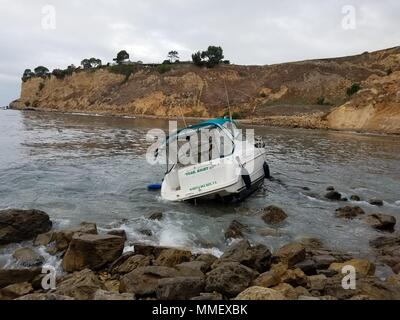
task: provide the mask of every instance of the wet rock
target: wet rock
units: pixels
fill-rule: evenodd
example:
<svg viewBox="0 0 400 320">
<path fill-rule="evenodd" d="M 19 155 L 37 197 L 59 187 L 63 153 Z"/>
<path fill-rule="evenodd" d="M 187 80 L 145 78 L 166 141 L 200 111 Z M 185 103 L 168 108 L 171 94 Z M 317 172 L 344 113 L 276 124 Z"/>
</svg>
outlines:
<svg viewBox="0 0 400 320">
<path fill-rule="evenodd" d="M 349 206 L 345 206 L 347 207 L 340 208 L 336 210 L 336 216 L 340 218 L 351 219 L 353 219 L 359 216 L 359 215 L 363 215 L 365 214 L 364 210 L 357 206 L 353 207 Z"/>
<path fill-rule="evenodd" d="M 138 231 L 143 235 L 150 237 L 153 235 L 152 231 L 148 229 L 142 229 Z"/>
<path fill-rule="evenodd" d="M 335 191 L 329 191 L 326 195 L 325 193 L 325 198 L 326 198 L 333 201 L 337 201 L 341 200 L 342 196 L 339 192 Z"/>
<path fill-rule="evenodd" d="M 41 274 L 41 268 L 33 268 L 29 269 L 0 269 L 0 288 L 6 287 L 7 286 L 11 284 L 27 282 L 31 282 L 34 278 L 40 274 Z"/>
<path fill-rule="evenodd" d="M 38 234 L 40 235 L 37 235 L 33 242 L 33 245 L 36 246 L 46 246 L 50 244 L 53 241 L 54 237 L 54 233 L 53 231 L 49 231 L 49 232 Z"/>
<path fill-rule="evenodd" d="M 274 206 L 269 206 L 263 210 L 262 219 L 268 224 L 274 225 L 279 224 L 285 220 L 288 216 L 285 212 L 285 211 L 278 207 Z"/>
<path fill-rule="evenodd" d="M 321 274 L 321 275 L 308 276 L 307 283 L 308 288 L 312 291 L 322 291 L 324 290 L 327 283 L 327 278 L 326 276 Z"/>
<path fill-rule="evenodd" d="M 148 256 L 152 256 L 156 258 L 165 250 L 171 249 L 172 248 L 157 246 L 149 245 L 137 243 L 133 243 L 134 248 L 134 252 L 137 254 Z"/>
<path fill-rule="evenodd" d="M 396 224 L 396 218 L 393 216 L 385 214 L 370 214 L 365 220 L 365 222 L 375 228 L 375 229 L 387 231 L 394 231 L 394 228 Z"/>
<path fill-rule="evenodd" d="M 156 213 L 152 213 L 149 217 L 148 219 L 151 220 L 156 220 L 160 221 L 163 217 L 163 213 L 161 212 L 154 212 Z"/>
<path fill-rule="evenodd" d="M 0 289 L 0 300 L 8 300 L 15 299 L 22 296 L 26 295 L 32 292 L 33 292 L 33 288 L 31 284 L 27 282 L 22 282 L 24 283 L 20 283 L 12 284 L 2 289 Z"/>
<path fill-rule="evenodd" d="M 245 225 L 236 220 L 233 220 L 229 226 L 225 233 L 225 239 L 232 239 L 243 238 L 244 236 L 244 232 L 248 231 L 248 227 Z"/>
<path fill-rule="evenodd" d="M 128 252 L 113 262 L 111 266 L 110 265 L 110 270 L 111 274 L 125 274 L 130 272 L 140 267 L 145 267 L 151 265 L 151 257 L 148 256 L 138 255 L 132 252 Z"/>
<path fill-rule="evenodd" d="M 397 264 L 392 267 L 392 271 L 396 274 L 400 274 L 400 263 Z"/>
<path fill-rule="evenodd" d="M 94 293 L 93 301 L 94 300 L 100 300 L 105 301 L 107 300 L 112 301 L 131 300 L 135 300 L 135 296 L 133 294 L 127 293 L 120 293 L 112 292 L 100 289 Z"/>
<path fill-rule="evenodd" d="M 106 233 L 109 235 L 119 236 L 120 237 L 124 239 L 125 242 L 127 239 L 126 231 L 121 229 L 115 229 L 117 230 L 112 230 Z"/>
<path fill-rule="evenodd" d="M 376 206 L 382 206 L 384 205 L 383 201 L 379 199 L 374 198 L 369 200 L 369 204 Z"/>
<path fill-rule="evenodd" d="M 303 286 L 307 284 L 307 277 L 302 270 L 301 270 L 297 268 L 295 269 L 288 269 L 281 277 L 281 282 L 289 284 L 295 287 L 299 286 Z"/>
<path fill-rule="evenodd" d="M 180 276 L 178 270 L 169 267 L 157 266 L 149 266 L 145 267 L 140 267 L 129 273 L 121 277 L 120 284 L 119 292 L 125 293 L 123 292 L 134 293 L 138 296 L 147 296 L 155 294 L 158 286 L 158 281 L 163 278 L 172 278 Z"/>
<path fill-rule="evenodd" d="M 214 263 L 213 268 L 217 266 L 222 263 L 229 262 L 238 262 L 242 264 L 259 272 L 265 272 L 269 267 L 271 263 L 271 253 L 267 247 L 263 245 L 259 244 L 255 246 L 251 246 L 249 242 L 245 240 L 242 240 L 230 246 L 220 258 Z"/>
<path fill-rule="evenodd" d="M 186 262 L 176 265 L 176 268 L 179 270 L 185 269 L 190 269 L 204 273 L 208 272 L 210 268 L 210 265 L 207 263 L 203 261 L 189 261 L 191 262 Z"/>
<path fill-rule="evenodd" d="M 154 265 L 161 266 L 172 267 L 176 265 L 181 263 L 190 261 L 192 255 L 190 251 L 175 249 L 166 249 L 161 252 L 157 258 L 153 263 Z"/>
<path fill-rule="evenodd" d="M 288 265 L 285 263 L 281 263 L 280 261 L 280 263 L 272 265 L 270 271 L 272 271 L 276 273 L 279 277 L 281 277 L 285 274 L 288 269 Z"/>
<path fill-rule="evenodd" d="M 98 233 L 96 224 L 92 223 L 82 222 L 79 226 L 72 228 L 64 230 L 54 232 L 52 241 L 55 241 L 56 246 L 55 244 L 56 251 L 63 251 L 67 249 L 72 239 L 75 235 L 81 235 L 88 234 L 97 235 Z"/>
<path fill-rule="evenodd" d="M 282 232 L 276 229 L 270 228 L 261 228 L 263 229 L 258 229 L 257 232 L 258 235 L 266 237 L 278 237 L 282 236 Z"/>
<path fill-rule="evenodd" d="M 187 300 L 197 296 L 204 291 L 205 285 L 205 281 L 203 277 L 177 277 L 175 278 L 170 278 L 160 279 L 157 286 L 156 293 L 157 299 L 162 300 Z"/>
<path fill-rule="evenodd" d="M 327 269 L 332 263 L 336 262 L 336 258 L 330 255 L 318 255 L 313 257 L 314 264 L 317 269 Z"/>
<path fill-rule="evenodd" d="M 276 272 L 272 271 L 268 271 L 262 274 L 252 282 L 254 286 L 269 288 L 277 285 L 281 282 L 281 278 L 280 277 Z"/>
<path fill-rule="evenodd" d="M 308 187 L 302 187 L 302 190 L 306 191 L 310 191 L 312 190 Z"/>
<path fill-rule="evenodd" d="M 41 266 L 44 262 L 44 258 L 40 255 L 30 248 L 20 248 L 16 250 L 15 250 L 13 254 L 13 258 L 16 259 L 18 264 L 24 267 L 30 267 Z"/>
<path fill-rule="evenodd" d="M 235 262 L 227 262 L 223 263 L 213 270 L 206 274 L 206 291 L 216 291 L 221 293 L 226 296 L 231 298 L 237 296 L 241 292 L 250 286 L 252 282 L 258 275 L 258 273 L 251 269 L 239 263 Z"/>
<path fill-rule="evenodd" d="M 192 298 L 189 300 L 206 301 L 212 301 L 216 300 L 218 301 L 223 300 L 223 296 L 219 293 L 215 292 L 211 293 L 200 293 L 200 295 Z"/>
<path fill-rule="evenodd" d="M 236 300 L 287 300 L 285 296 L 280 292 L 269 288 L 255 286 L 253 287 L 248 288 L 239 294 L 235 299 Z"/>
<path fill-rule="evenodd" d="M 95 273 L 88 269 L 86 269 L 81 271 L 72 273 L 61 279 L 56 288 L 54 292 L 55 293 L 62 296 L 68 296 L 74 298 L 78 300 L 93 300 L 95 292 L 99 289 L 105 289 L 103 284 Z"/>
<path fill-rule="evenodd" d="M 34 239 L 39 234 L 50 231 L 52 223 L 47 213 L 39 210 L 30 210 L 10 209 L 5 210 L 0 210 L 0 245 Z"/>
<path fill-rule="evenodd" d="M 121 256 L 124 246 L 124 239 L 118 236 L 106 235 L 83 234 L 81 235 L 74 235 L 66 253 L 63 259 L 63 267 L 65 271 L 70 272 L 82 270 L 86 268 L 89 268 L 93 270 L 97 270 L 114 261 Z"/>
<path fill-rule="evenodd" d="M 47 293 L 34 293 L 22 296 L 22 297 L 15 299 L 16 300 L 53 300 L 51 301 L 60 300 L 75 300 L 74 298 L 67 296 L 60 295 L 53 293 L 49 293 L 51 292 Z"/>
<path fill-rule="evenodd" d="M 310 276 L 311 275 L 316 275 L 317 271 L 317 269 L 314 261 L 310 259 L 308 259 L 296 264 L 295 267 L 298 268 L 303 271 L 306 275 Z"/>
<path fill-rule="evenodd" d="M 357 195 L 352 195 L 350 198 L 351 201 L 360 202 L 361 201 L 361 197 L 360 197 Z"/>
<path fill-rule="evenodd" d="M 333 270 L 339 273 L 342 273 L 343 268 L 346 266 L 353 266 L 356 270 L 357 274 L 365 276 L 375 275 L 375 265 L 369 261 L 368 260 L 358 259 L 354 259 L 341 263 L 332 263 L 328 269 Z"/>
<path fill-rule="evenodd" d="M 370 240 L 370 245 L 375 248 L 379 249 L 386 248 L 391 248 L 400 246 L 400 233 L 398 233 L 392 236 L 385 236 L 379 237 L 371 241 Z"/>
<path fill-rule="evenodd" d="M 304 237 L 297 241 L 297 242 L 301 244 L 308 249 L 316 249 L 321 248 L 323 244 L 321 240 L 317 238 L 311 237 Z"/>
<path fill-rule="evenodd" d="M 204 262 L 207 266 L 207 271 L 211 269 L 211 267 L 213 264 L 218 258 L 213 255 L 209 254 L 201 254 L 194 260 Z"/>
<path fill-rule="evenodd" d="M 291 243 L 282 247 L 276 252 L 274 254 L 274 258 L 275 256 L 278 260 L 287 264 L 291 267 L 300 262 L 304 261 L 306 257 L 306 252 L 305 248 L 302 244 L 298 243 Z"/>
<path fill-rule="evenodd" d="M 335 188 L 332 186 L 328 186 L 330 187 L 327 187 L 326 191 L 335 191 Z"/>
</svg>

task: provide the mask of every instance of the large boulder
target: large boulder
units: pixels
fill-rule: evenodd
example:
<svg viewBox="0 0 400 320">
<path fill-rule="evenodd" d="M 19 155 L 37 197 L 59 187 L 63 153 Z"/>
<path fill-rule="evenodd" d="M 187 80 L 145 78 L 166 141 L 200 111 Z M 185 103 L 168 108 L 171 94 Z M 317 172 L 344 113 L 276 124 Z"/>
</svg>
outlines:
<svg viewBox="0 0 400 320">
<path fill-rule="evenodd" d="M 41 269 L 39 268 L 34 268 L 30 269 L 0 269 L 0 288 L 2 288 L 12 284 L 26 282 L 32 282 L 32 280 L 36 277 L 41 274 Z"/>
<path fill-rule="evenodd" d="M 0 300 L 8 300 L 15 299 L 22 296 L 26 295 L 32 292 L 33 292 L 33 288 L 31 284 L 27 282 L 22 282 L 24 283 L 20 283 L 12 284 L 2 289 L 0 289 Z"/>
<path fill-rule="evenodd" d="M 365 214 L 364 210 L 357 206 L 353 207 L 349 206 L 345 206 L 347 207 L 340 208 L 336 210 L 336 216 L 340 218 L 351 219 L 353 219 L 359 216 L 359 215 L 363 215 Z"/>
<path fill-rule="evenodd" d="M 236 300 L 287 300 L 285 296 L 280 292 L 276 290 L 263 287 L 254 286 L 249 288 L 248 288 L 239 294 L 235 299 Z"/>
<path fill-rule="evenodd" d="M 9 209 L 5 210 L 0 210 L 0 245 L 1 245 L 33 239 L 36 235 L 49 231 L 52 227 L 52 223 L 47 213 L 39 210 L 34 210 Z"/>
<path fill-rule="evenodd" d="M 305 260 L 306 256 L 306 250 L 304 246 L 302 244 L 298 243 L 291 243 L 282 247 L 277 251 L 275 252 L 274 257 L 275 257 L 280 261 L 285 263 L 289 266 L 293 266 Z"/>
<path fill-rule="evenodd" d="M 226 296 L 231 298 L 237 296 L 241 292 L 250 286 L 252 282 L 258 275 L 258 273 L 251 269 L 237 262 L 227 262 L 223 263 L 213 270 L 206 274 L 206 291 L 215 291 L 221 293 Z"/>
<path fill-rule="evenodd" d="M 326 198 L 333 201 L 337 201 L 341 200 L 342 196 L 339 192 L 335 191 L 329 191 L 326 195 L 325 193 L 325 198 Z"/>
<path fill-rule="evenodd" d="M 74 235 L 66 253 L 63 259 L 63 267 L 65 271 L 70 272 L 82 270 L 86 268 L 89 268 L 93 270 L 97 270 L 114 261 L 122 255 L 125 240 L 121 237 L 110 235 L 81 234 L 83 235 Z"/>
<path fill-rule="evenodd" d="M 125 274 L 130 272 L 134 270 L 139 267 L 143 267 L 151 265 L 151 257 L 148 256 L 138 255 L 132 252 L 128 252 L 113 262 L 111 266 L 110 265 L 110 270 L 111 274 Z"/>
<path fill-rule="evenodd" d="M 44 263 L 44 258 L 32 249 L 27 247 L 25 248 L 20 248 L 15 250 L 13 254 L 13 258 L 16 259 L 17 263 L 22 266 L 25 267 L 31 267 L 40 266 Z"/>
<path fill-rule="evenodd" d="M 257 278 L 254 280 L 253 285 L 255 286 L 269 288 L 278 285 L 281 281 L 281 277 L 275 272 L 270 270 L 262 274 Z"/>
<path fill-rule="evenodd" d="M 88 269 L 80 271 L 68 275 L 64 278 L 58 283 L 54 292 L 55 293 L 62 296 L 68 296 L 78 300 L 93 300 L 95 292 L 99 289 L 105 289 L 103 284 L 95 273 Z"/>
<path fill-rule="evenodd" d="M 96 224 L 92 223 L 82 222 L 79 226 L 63 230 L 53 232 L 53 234 L 51 239 L 52 243 L 54 240 L 57 251 L 63 251 L 67 249 L 74 236 L 77 235 L 91 234 L 96 235 L 98 234 Z"/>
<path fill-rule="evenodd" d="M 263 210 L 262 219 L 268 224 L 274 225 L 279 224 L 285 220 L 288 216 L 285 212 L 285 211 L 280 208 L 276 206 L 269 206 Z"/>
<path fill-rule="evenodd" d="M 157 258 L 153 263 L 153 264 L 158 266 L 173 267 L 178 264 L 185 262 L 187 262 L 191 260 L 192 255 L 190 251 L 175 249 L 166 249 L 161 252 Z"/>
<path fill-rule="evenodd" d="M 244 236 L 244 232 L 248 231 L 248 227 L 245 225 L 236 220 L 233 220 L 229 226 L 225 233 L 225 239 L 232 239 L 243 238 Z"/>
<path fill-rule="evenodd" d="M 158 283 L 160 279 L 165 278 L 172 278 L 180 276 L 179 271 L 173 268 L 160 266 L 148 266 L 146 267 L 140 267 L 125 275 L 121 277 L 119 291 L 124 292 L 133 293 L 138 296 L 147 296 L 155 294 L 158 287 Z"/>
<path fill-rule="evenodd" d="M 393 231 L 396 224 L 396 219 L 395 217 L 390 215 L 377 213 L 378 214 L 372 214 L 368 216 L 365 220 L 366 222 L 376 229 L 380 230 L 389 231 Z"/>
<path fill-rule="evenodd" d="M 158 280 L 158 286 L 156 292 L 157 299 L 162 300 L 186 300 L 197 296 L 204 291 L 205 285 L 205 281 L 203 277 L 177 277 L 175 278 L 166 278 Z"/>
<path fill-rule="evenodd" d="M 369 200 L 369 204 L 376 206 L 382 206 L 384 205 L 383 200 L 375 198 Z"/>
<path fill-rule="evenodd" d="M 214 263 L 213 267 L 215 267 L 222 263 L 229 262 L 238 262 L 242 264 L 259 272 L 263 272 L 267 271 L 271 263 L 271 252 L 266 246 L 259 244 L 255 246 L 251 246 L 249 242 L 245 240 L 243 240 L 230 246 L 218 260 Z"/>
<path fill-rule="evenodd" d="M 375 274 L 375 265 L 371 262 L 367 260 L 359 259 L 351 259 L 351 260 L 341 263 L 332 263 L 328 269 L 333 270 L 341 274 L 344 267 L 347 266 L 353 266 L 356 270 L 357 274 L 359 274 L 363 276 L 371 276 Z"/>
</svg>

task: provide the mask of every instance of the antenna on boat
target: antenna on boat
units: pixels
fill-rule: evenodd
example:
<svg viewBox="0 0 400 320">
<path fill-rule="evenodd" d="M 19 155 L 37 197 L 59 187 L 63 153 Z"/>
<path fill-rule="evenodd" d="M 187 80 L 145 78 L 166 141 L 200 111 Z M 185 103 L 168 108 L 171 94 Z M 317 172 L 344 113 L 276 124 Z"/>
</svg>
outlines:
<svg viewBox="0 0 400 320">
<path fill-rule="evenodd" d="M 227 101 L 228 105 L 229 119 L 230 117 L 231 126 L 232 136 L 234 136 L 233 123 L 232 115 L 230 106 L 230 102 L 229 97 L 228 90 L 227 88 L 225 78 L 224 80 L 224 84 L 226 96 Z"/>
</svg>

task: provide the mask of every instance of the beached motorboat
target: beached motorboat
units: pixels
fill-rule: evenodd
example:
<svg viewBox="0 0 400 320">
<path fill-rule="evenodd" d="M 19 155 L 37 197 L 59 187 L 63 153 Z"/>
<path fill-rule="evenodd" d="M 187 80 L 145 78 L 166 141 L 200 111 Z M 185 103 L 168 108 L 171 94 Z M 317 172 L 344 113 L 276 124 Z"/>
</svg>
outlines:
<svg viewBox="0 0 400 320">
<path fill-rule="evenodd" d="M 162 148 L 158 149 L 157 154 L 163 147 L 165 151 L 167 170 L 161 186 L 161 198 L 170 201 L 180 201 L 205 198 L 210 199 L 242 199 L 257 189 L 263 182 L 266 177 L 270 177 L 269 168 L 266 162 L 266 152 L 262 143 L 255 141 L 254 136 L 246 134 L 246 139 L 231 118 L 218 118 L 187 127 L 172 134 L 165 140 Z"/>
</svg>

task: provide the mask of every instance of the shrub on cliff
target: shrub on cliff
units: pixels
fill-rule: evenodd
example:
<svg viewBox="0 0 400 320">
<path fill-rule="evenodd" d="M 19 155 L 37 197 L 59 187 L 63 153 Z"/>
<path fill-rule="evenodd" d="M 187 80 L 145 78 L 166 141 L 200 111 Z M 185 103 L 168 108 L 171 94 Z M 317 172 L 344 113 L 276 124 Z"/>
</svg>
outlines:
<svg viewBox="0 0 400 320">
<path fill-rule="evenodd" d="M 50 74 L 48 69 L 46 67 L 42 66 L 39 66 L 34 69 L 35 76 L 41 77 L 45 77 L 49 75 Z"/>
<path fill-rule="evenodd" d="M 132 64 L 128 65 L 123 64 L 119 64 L 117 65 L 109 66 L 108 69 L 111 72 L 117 74 L 121 74 L 125 76 L 125 78 L 123 82 L 124 84 L 129 78 L 129 77 L 137 71 L 137 66 Z"/>
<path fill-rule="evenodd" d="M 31 71 L 31 69 L 25 69 L 25 70 L 22 77 L 22 81 L 24 82 L 31 78 L 35 76 L 34 72 Z"/>
<path fill-rule="evenodd" d="M 157 71 L 161 74 L 167 73 L 167 72 L 171 71 L 172 68 L 171 68 L 170 64 L 163 64 L 165 63 L 162 64 L 157 67 Z"/>
<path fill-rule="evenodd" d="M 102 61 L 99 59 L 93 57 L 88 59 L 83 59 L 81 62 L 81 64 L 84 69 L 88 69 L 97 68 L 101 66 L 102 65 Z"/>
<path fill-rule="evenodd" d="M 175 50 L 173 50 L 169 52 L 167 56 L 169 61 L 171 62 L 169 63 L 176 63 L 174 62 L 179 61 L 179 53 Z"/>
<path fill-rule="evenodd" d="M 56 77 L 58 79 L 62 79 L 64 78 L 66 74 L 64 70 L 59 69 L 55 69 L 52 71 L 52 75 Z"/>
<path fill-rule="evenodd" d="M 355 84 L 351 84 L 353 85 L 347 89 L 346 93 L 348 97 L 350 97 L 357 93 L 361 88 L 361 85 L 357 83 L 353 83 Z"/>
<path fill-rule="evenodd" d="M 224 59 L 223 50 L 220 46 L 209 46 L 207 50 L 202 52 L 198 51 L 192 55 L 192 60 L 195 65 L 200 66 L 204 66 L 204 65 L 210 68 L 211 68 L 219 64 Z M 225 61 L 228 62 L 228 60 Z"/>
<path fill-rule="evenodd" d="M 125 61 L 129 59 L 129 54 L 124 50 L 120 50 L 122 51 L 118 52 L 117 57 L 112 60 L 114 61 L 118 64 L 120 64 Z"/>
</svg>

